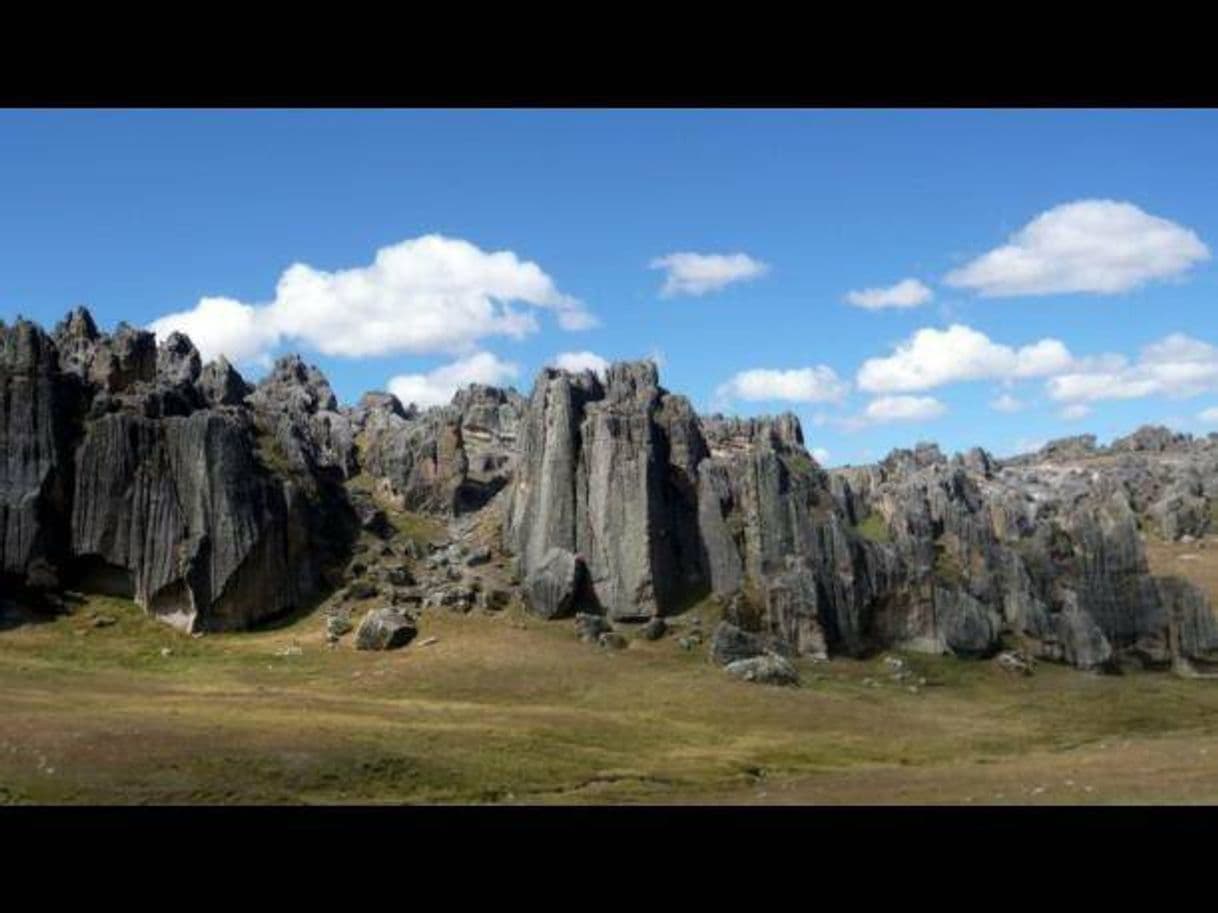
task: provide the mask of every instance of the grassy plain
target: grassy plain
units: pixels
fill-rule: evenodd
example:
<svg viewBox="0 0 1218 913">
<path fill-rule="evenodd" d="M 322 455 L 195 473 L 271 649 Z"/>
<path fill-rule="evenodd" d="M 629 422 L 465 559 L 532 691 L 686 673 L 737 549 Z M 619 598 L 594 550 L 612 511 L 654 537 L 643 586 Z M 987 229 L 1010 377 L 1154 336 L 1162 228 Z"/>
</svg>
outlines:
<svg viewBox="0 0 1218 913">
<path fill-rule="evenodd" d="M 686 653 L 673 636 L 610 653 L 577 641 L 570 621 L 545 622 L 526 616 L 517 605 L 497 614 L 428 610 L 414 645 L 391 653 L 354 651 L 349 635 L 337 649 L 327 649 L 317 611 L 259 632 L 188 637 L 151 620 L 130 602 L 92 597 L 63 618 L 0 630 L 0 802 L 101 803 L 1041 803 L 1218 802 L 1218 683 L 1149 672 L 1102 677 L 1042 663 L 1031 678 L 1012 675 L 987 662 L 909 655 L 902 657 L 925 684 L 894 681 L 882 658 L 800 664 L 804 684 L 791 690 L 736 682 L 706 662 L 704 647 Z M 1218 540 L 1207 547 L 1151 544 L 1153 567 L 1198 578 L 1218 597 Z M 706 602 L 688 611 L 712 625 L 715 610 Z M 98 614 L 115 622 L 95 627 Z"/>
</svg>

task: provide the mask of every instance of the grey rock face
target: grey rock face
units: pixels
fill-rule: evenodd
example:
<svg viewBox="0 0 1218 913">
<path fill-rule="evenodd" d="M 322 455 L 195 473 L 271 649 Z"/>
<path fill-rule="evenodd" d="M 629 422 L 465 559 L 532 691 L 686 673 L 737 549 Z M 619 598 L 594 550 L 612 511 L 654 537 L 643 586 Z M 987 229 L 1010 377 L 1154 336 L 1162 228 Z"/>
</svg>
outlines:
<svg viewBox="0 0 1218 913">
<path fill-rule="evenodd" d="M 199 353 L 188 337 L 181 333 L 173 332 L 157 350 L 156 374 L 160 381 L 176 388 L 191 388 L 200 375 L 202 367 Z"/>
<path fill-rule="evenodd" d="M 529 572 L 524 584 L 525 601 L 530 610 L 541 617 L 549 619 L 569 616 L 573 612 L 585 578 L 584 564 L 580 557 L 564 549 L 554 548 Z"/>
<path fill-rule="evenodd" d="M 795 653 L 821 659 L 828 659 L 828 650 L 824 632 L 821 626 L 815 576 L 809 567 L 802 567 L 793 561 L 793 567 L 767 581 L 765 585 L 766 603 L 766 626 L 769 632 L 791 646 Z"/>
<path fill-rule="evenodd" d="M 794 666 L 786 659 L 776 654 L 769 653 L 763 655 L 737 660 L 726 665 L 723 670 L 733 677 L 752 683 L 785 686 L 793 686 L 799 684 L 799 675 Z"/>
<path fill-rule="evenodd" d="M 0 441 L 0 543 L 5 573 L 28 585 L 56 586 L 67 581 L 83 589 L 123 595 L 136 600 L 154 616 L 188 630 L 242 628 L 297 605 L 317 587 L 318 561 L 336 544 L 312 534 L 321 526 L 339 539 L 341 523 L 325 513 L 322 481 L 307 472 L 293 478 L 270 469 L 259 457 L 257 413 L 230 401 L 221 409 L 212 408 L 196 349 L 184 335 L 172 334 L 158 350 L 153 334 L 121 324 L 112 336 L 99 332 L 88 312 L 80 308 L 57 326 L 54 340 L 27 322 L 0 330 L 0 383 L 5 390 Z"/>
<path fill-rule="evenodd" d="M 451 405 L 421 412 L 412 404 L 406 407 L 389 394 L 366 394 L 357 408 L 348 412 L 354 429 L 363 439 L 362 457 L 365 471 L 382 482 L 384 493 L 402 508 L 449 515 L 481 510 L 510 480 L 516 457 L 517 428 L 524 401 L 514 392 L 475 384 L 458 391 Z"/>
<path fill-rule="evenodd" d="M 108 415 L 90 424 L 77 451 L 72 519 L 72 550 L 86 586 L 131 597 L 159 618 L 185 630 L 242 628 L 294 606 L 312 588 L 313 568 L 306 539 L 299 532 L 307 527 L 302 500 L 293 488 L 269 477 L 256 463 L 249 420 L 202 411 L 189 416 L 155 420 L 124 414 Z"/>
<path fill-rule="evenodd" d="M 391 607 L 372 609 L 365 615 L 356 631 L 355 647 L 359 650 L 387 650 L 400 648 L 410 643 L 417 634 L 417 628 L 409 616 Z"/>
<path fill-rule="evenodd" d="M 529 607 L 544 617 L 568 616 L 582 608 L 605 621 L 656 620 L 713 593 L 729 604 L 729 628 L 716 631 L 712 654 L 722 663 L 767 655 L 863 655 L 888 646 L 991 656 L 1009 635 L 1027 644 L 1029 655 L 1099 669 L 1130 658 L 1155 667 L 1211 657 L 1218 648 L 1214 617 L 1204 594 L 1180 580 L 1150 577 L 1141 536 L 1201 537 L 1218 523 L 1218 441 L 1147 427 L 1102 449 L 1091 435 L 1056 441 L 1036 453 L 1002 461 L 979 449 L 948 458 L 932 443 L 895 451 L 878 464 L 825 472 L 807 452 L 795 416 L 745 419 L 696 416 L 688 401 L 663 389 L 650 362 L 617 364 L 604 375 L 543 370 L 527 402 L 514 392 L 471 384 L 444 407 L 422 411 L 387 394 L 367 394 L 354 409 L 340 408 L 324 375 L 291 355 L 252 391 L 223 359 L 204 366 L 187 338 L 173 333 L 158 348 L 152 334 L 123 325 L 107 336 L 79 309 L 48 335 L 27 322 L 0 328 L 0 547 L 4 583 L 53 589 L 66 580 L 135 598 L 156 616 L 189 629 L 244 627 L 301 603 L 319 584 L 322 567 L 342 567 L 358 529 L 394 534 L 381 504 L 448 515 L 485 511 L 474 523 L 499 519 Z M 490 603 L 464 576 L 491 555 L 458 547 L 431 561 L 428 601 L 460 610 Z M 373 592 L 407 578 L 379 566 L 358 584 Z M 371 485 L 343 485 L 360 472 Z"/>
<path fill-rule="evenodd" d="M 1002 624 L 998 614 L 964 591 L 935 588 L 934 595 L 936 628 L 941 634 L 946 647 L 954 653 L 970 656 L 987 656 L 997 648 Z"/>
<path fill-rule="evenodd" d="M 696 531 L 696 468 L 706 449 L 689 402 L 659 389 L 654 363 L 615 364 L 608 370 L 604 386 L 593 373 L 574 374 L 546 368 L 539 376 L 522 424 L 520 464 L 505 520 L 506 547 L 517 554 L 526 574 L 555 546 L 585 555 L 592 594 L 611 619 L 643 619 L 669 611 L 683 593 L 705 587 L 705 574 Z"/>
<path fill-rule="evenodd" d="M 240 406 L 252 389 L 224 357 L 222 356 L 202 367 L 196 385 L 200 395 L 206 404 L 213 407 L 220 406 Z"/>
<path fill-rule="evenodd" d="M 1161 426 L 1143 426 L 1131 434 L 1113 441 L 1109 448 L 1111 452 L 1146 452 L 1161 453 L 1166 451 L 1184 449 L 1188 447 L 1192 440 L 1190 435 L 1173 432 L 1168 428 Z"/>
<path fill-rule="evenodd" d="M 70 418 L 76 407 L 74 385 L 64 380 L 59 369 L 59 354 L 53 341 L 34 324 L 21 320 L 11 327 L 0 326 L 0 577 L 8 576 L 25 585 L 54 588 L 67 555 L 66 519 L 71 489 L 71 463 Z"/>
<path fill-rule="evenodd" d="M 306 365 L 297 355 L 288 355 L 277 360 L 271 372 L 246 398 L 256 416 L 260 433 L 276 456 L 290 471 L 309 476 L 331 472 L 345 479 L 357 472 L 358 464 L 354 438 L 355 432 L 348 417 L 338 412 L 337 400 L 323 374 L 314 366 Z"/>
</svg>

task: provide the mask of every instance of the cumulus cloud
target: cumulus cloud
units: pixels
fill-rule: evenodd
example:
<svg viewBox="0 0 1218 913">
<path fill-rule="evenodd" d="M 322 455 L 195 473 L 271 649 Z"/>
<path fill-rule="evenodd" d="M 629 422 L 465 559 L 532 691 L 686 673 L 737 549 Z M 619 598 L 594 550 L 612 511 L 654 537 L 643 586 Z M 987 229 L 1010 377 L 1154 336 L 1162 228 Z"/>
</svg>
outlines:
<svg viewBox="0 0 1218 913">
<path fill-rule="evenodd" d="M 756 369 L 739 372 L 716 390 L 717 399 L 736 399 L 749 401 L 778 400 L 807 403 L 826 402 L 840 402 L 849 391 L 849 384 L 841 379 L 832 368 L 824 365 L 790 370 Z"/>
<path fill-rule="evenodd" d="M 830 452 L 824 448 L 819 447 L 812 450 L 811 454 L 818 464 L 825 465 L 829 463 L 831 456 Z"/>
<path fill-rule="evenodd" d="M 177 329 L 189 334 L 201 351 L 206 343 L 212 356 L 221 352 L 234 361 L 263 358 L 277 342 L 300 341 L 327 355 L 357 357 L 393 354 L 469 353 L 484 338 L 494 336 L 520 338 L 538 330 L 537 312 L 550 312 L 564 330 L 584 330 L 598 322 L 581 301 L 561 292 L 552 279 L 535 262 L 522 260 L 512 251 L 487 252 L 468 242 L 433 234 L 404 241 L 378 250 L 371 265 L 329 272 L 298 262 L 283 272 L 270 303 L 251 305 L 227 299 L 205 298 L 192 310 L 163 316 L 150 325 L 160 336 Z"/>
<path fill-rule="evenodd" d="M 1132 203 L 1092 198 L 1060 205 L 1039 215 L 1011 237 L 1009 242 L 949 273 L 944 280 L 950 286 L 975 290 L 985 298 L 1082 292 L 1108 294 L 1130 291 L 1152 281 L 1177 276 L 1210 257 L 1209 249 L 1193 231 L 1164 218 L 1148 214 Z"/>
<path fill-rule="evenodd" d="M 590 351 L 581 351 L 579 352 L 566 352 L 558 355 L 551 361 L 552 366 L 567 371 L 577 373 L 586 370 L 590 370 L 603 377 L 610 363 L 608 360 Z"/>
<path fill-rule="evenodd" d="M 664 284 L 661 290 L 662 296 L 692 295 L 696 296 L 719 290 L 732 283 L 754 279 L 764 275 L 769 271 L 769 266 L 743 253 L 725 254 L 703 254 L 687 252 L 678 252 L 654 259 L 649 266 L 653 269 L 664 269 L 666 273 Z"/>
<path fill-rule="evenodd" d="M 1136 361 L 1131 363 L 1124 356 L 1112 354 L 1077 362 L 1076 369 L 1051 378 L 1046 385 L 1049 396 L 1056 401 L 1081 403 L 1105 400 L 1119 400 L 1158 396 L 1185 398 L 1218 389 L 1218 347 L 1178 332 L 1144 347 Z"/>
<path fill-rule="evenodd" d="M 192 310 L 168 314 L 152 322 L 148 327 L 162 340 L 174 331 L 185 333 L 192 340 L 204 361 L 210 361 L 223 354 L 232 362 L 268 364 L 269 352 L 279 341 L 280 333 L 256 308 L 226 297 L 204 297 Z"/>
<path fill-rule="evenodd" d="M 912 278 L 907 278 L 889 287 L 879 287 L 850 291 L 846 296 L 846 301 L 854 306 L 870 310 L 912 308 L 929 302 L 933 297 L 933 291 L 919 280 Z"/>
<path fill-rule="evenodd" d="M 874 399 L 865 409 L 862 416 L 868 423 L 884 423 L 902 421 L 930 420 L 941 416 L 946 413 L 946 407 L 939 401 L 932 397 L 902 396 L 887 396 Z"/>
<path fill-rule="evenodd" d="M 876 425 L 909 421 L 927 421 L 946 415 L 947 409 L 943 403 L 933 397 L 898 395 L 874 398 L 861 412 L 843 417 L 826 417 L 823 422 L 833 426 L 846 433 L 854 433 Z"/>
<path fill-rule="evenodd" d="M 1197 420 L 1208 425 L 1214 426 L 1218 424 L 1218 407 L 1210 407 L 1197 414 Z"/>
<path fill-rule="evenodd" d="M 897 345 L 891 357 L 867 359 L 858 372 L 857 382 L 860 389 L 874 393 L 886 393 L 920 391 L 955 382 L 988 379 L 1012 380 L 1049 375 L 1067 369 L 1073 361 L 1064 343 L 1054 339 L 1046 339 L 1018 349 L 992 342 L 986 335 L 965 325 L 955 324 L 944 330 L 925 328 L 919 330 L 908 340 Z"/>
<path fill-rule="evenodd" d="M 406 374 L 393 377 L 387 382 L 387 389 L 404 404 L 413 403 L 422 408 L 449 403 L 457 390 L 471 383 L 477 383 L 498 386 L 509 384 L 519 376 L 519 368 L 516 364 L 503 361 L 491 352 L 478 352 L 427 373 Z"/>
<path fill-rule="evenodd" d="M 1014 396 L 1008 393 L 1004 393 L 989 402 L 990 407 L 996 411 L 1004 413 L 1014 413 L 1022 410 L 1026 406 L 1023 402 Z"/>
</svg>

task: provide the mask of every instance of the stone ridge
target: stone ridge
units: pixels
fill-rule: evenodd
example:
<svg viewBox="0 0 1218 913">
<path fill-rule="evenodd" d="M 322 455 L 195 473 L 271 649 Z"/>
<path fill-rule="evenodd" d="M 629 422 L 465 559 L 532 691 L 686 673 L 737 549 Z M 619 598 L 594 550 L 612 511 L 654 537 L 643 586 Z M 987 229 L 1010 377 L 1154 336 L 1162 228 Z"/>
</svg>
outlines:
<svg viewBox="0 0 1218 913">
<path fill-rule="evenodd" d="M 981 657 L 1009 648 L 1088 669 L 1128 663 L 1160 668 L 1218 661 L 1218 627 L 1204 593 L 1183 580 L 1150 576 L 1142 537 L 1148 532 L 1170 539 L 1218 533 L 1218 436 L 1199 439 L 1148 426 L 1101 448 L 1090 434 L 1052 442 L 1038 452 L 1000 461 L 978 448 L 948 458 L 932 443 L 894 451 L 877 464 L 825 471 L 808 452 L 798 418 L 698 416 L 687 399 L 662 388 L 654 362 L 616 362 L 603 373 L 540 370 L 528 399 L 512 390 L 470 384 L 445 406 L 422 410 L 387 393 L 368 393 L 353 407 L 342 407 L 322 372 L 291 354 L 252 387 L 223 358 L 204 365 L 189 338 L 175 332 L 158 344 L 151 333 L 122 324 L 107 335 L 79 308 L 49 334 L 26 320 L 0 329 L 0 573 L 7 583 L 47 597 L 69 586 L 129 596 L 162 620 L 188 630 L 247 628 L 309 603 L 340 583 L 361 530 L 384 530 L 386 510 L 424 512 L 466 529 L 473 522 L 500 529 L 500 554 L 514 558 L 520 597 L 542 617 L 578 616 L 627 623 L 675 615 L 710 595 L 723 603 L 728 622 L 782 656 L 862 655 L 892 647 Z"/>
</svg>

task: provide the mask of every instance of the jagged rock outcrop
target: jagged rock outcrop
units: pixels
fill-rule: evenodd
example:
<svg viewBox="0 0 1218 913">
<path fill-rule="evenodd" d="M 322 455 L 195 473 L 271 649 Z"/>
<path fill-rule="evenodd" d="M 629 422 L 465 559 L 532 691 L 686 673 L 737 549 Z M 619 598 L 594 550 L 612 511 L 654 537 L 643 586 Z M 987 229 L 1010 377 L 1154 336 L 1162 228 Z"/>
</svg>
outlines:
<svg viewBox="0 0 1218 913">
<path fill-rule="evenodd" d="M 6 583 L 31 589 L 73 585 L 131 596 L 159 618 L 190 630 L 244 628 L 303 604 L 319 590 L 328 568 L 351 566 L 351 542 L 362 529 L 389 555 L 397 509 L 500 519 L 526 605 L 545 618 L 579 615 L 579 626 L 624 643 L 608 621 L 657 621 L 713 593 L 728 607 L 709 652 L 722 665 L 772 656 L 864 655 L 889 646 L 986 658 L 1007 650 L 1096 670 L 1131 662 L 1158 668 L 1218 659 L 1218 625 L 1204 593 L 1182 579 L 1150 575 L 1143 536 L 1198 537 L 1218 530 L 1218 437 L 1197 438 L 1148 427 L 1102 448 L 1091 435 L 1054 442 L 1036 453 L 1000 461 L 980 448 L 948 458 L 933 443 L 894 451 L 878 464 L 824 471 L 808 453 L 794 415 L 748 419 L 697 416 L 687 400 L 661 388 L 654 363 L 619 363 L 603 374 L 542 370 L 527 401 L 513 391 L 470 384 L 446 406 L 421 411 L 386 393 L 367 394 L 354 408 L 343 408 L 320 370 L 288 355 L 253 389 L 223 358 L 203 366 L 196 348 L 180 333 L 162 340 L 124 324 L 107 335 L 79 308 L 48 334 L 26 320 L 0 330 L 0 571 Z M 479 591 L 461 580 L 467 569 L 490 566 L 496 556 L 484 547 L 444 562 L 444 592 L 407 594 L 416 604 L 475 605 Z M 390 588 L 415 584 L 405 565 L 385 577 Z"/>
<path fill-rule="evenodd" d="M 158 618 L 187 630 L 243 628 L 302 604 L 319 585 L 320 564 L 343 544 L 344 521 L 328 510 L 335 500 L 313 464 L 282 466 L 267 457 L 262 432 L 294 405 L 286 390 L 264 398 L 257 407 L 241 404 L 246 385 L 225 362 L 204 367 L 189 338 L 174 332 L 159 347 L 152 333 L 121 324 L 111 336 L 99 331 L 88 312 L 79 308 L 58 325 L 53 338 L 26 321 L 2 332 L 0 384 L 3 388 L 3 477 L 0 481 L 0 541 L 5 573 L 27 587 L 67 585 L 132 597 Z"/>
<path fill-rule="evenodd" d="M 299 604 L 312 589 L 317 572 L 304 531 L 309 524 L 300 493 L 293 485 L 269 476 L 254 457 L 253 426 L 247 416 L 200 411 L 188 416 L 152 420 L 139 415 L 111 414 L 89 424 L 77 453 L 72 520 L 72 545 L 83 587 L 133 598 L 156 616 L 184 630 L 243 628 Z"/>
<path fill-rule="evenodd" d="M 671 611 L 685 595 L 706 587 L 705 565 L 696 533 L 696 468 L 706 451 L 696 417 L 686 400 L 660 389 L 654 363 L 640 362 L 611 365 L 603 383 L 589 370 L 578 375 L 547 368 L 538 376 L 521 430 L 521 455 L 505 523 L 505 540 L 526 575 L 542 563 L 552 548 L 581 554 L 588 571 L 587 605 L 615 619 L 643 619 Z"/>
<path fill-rule="evenodd" d="M 209 406 L 237 406 L 242 404 L 245 398 L 252 390 L 240 375 L 222 355 L 202 368 L 197 379 L 197 389 L 205 404 Z"/>
<path fill-rule="evenodd" d="M 276 458 L 283 459 L 294 472 L 311 474 L 331 472 L 344 479 L 356 473 L 358 465 L 354 429 L 348 416 L 338 411 L 337 399 L 324 375 L 315 366 L 307 365 L 295 354 L 277 359 L 269 375 L 245 398 L 258 417 L 260 432 L 267 440 Z"/>
<path fill-rule="evenodd" d="M 770 419 L 697 418 L 680 399 L 661 389 L 651 365 L 613 365 L 603 382 L 594 375 L 545 370 L 538 378 L 522 424 L 520 465 L 507 508 L 504 540 L 528 573 L 554 546 L 583 556 L 590 574 L 584 609 L 623 619 L 661 615 L 678 605 L 677 591 L 714 592 L 734 602 L 737 622 L 801 655 L 862 654 L 889 646 L 975 656 L 993 656 L 1011 636 L 1028 641 L 1036 655 L 1094 668 L 1167 637 L 1163 594 L 1147 570 L 1138 527 L 1166 497 L 1163 524 L 1199 531 L 1209 515 L 1209 501 L 1195 480 L 1168 488 L 1129 469 L 1099 472 L 1075 465 L 1103 453 L 1091 435 L 1055 442 L 1031 457 L 1001 462 L 979 448 L 949 459 L 932 443 L 894 452 L 878 465 L 825 473 L 805 451 L 799 422 L 791 415 Z M 1180 650 L 1211 651 L 1207 610 L 1193 605 L 1187 626 L 1201 633 Z M 1138 453 L 1178 450 L 1189 442 L 1155 433 L 1136 435 Z M 1136 509 L 1135 482 L 1146 505 Z"/>
<path fill-rule="evenodd" d="M 391 394 L 367 394 L 349 415 L 361 444 L 360 449 L 363 470 L 377 481 L 381 495 L 402 508 L 450 515 L 478 510 L 508 484 L 515 461 L 517 432 L 524 401 L 517 393 L 473 383 L 457 392 L 451 405 L 420 412 L 412 405 L 406 408 Z"/>
<path fill-rule="evenodd" d="M 70 509 L 71 475 L 71 422 L 79 407 L 79 385 L 63 380 L 57 349 L 52 339 L 34 324 L 20 319 L 12 328 L 0 324 L 0 576 L 40 590 L 58 586 L 68 552 L 66 518 Z"/>
</svg>

